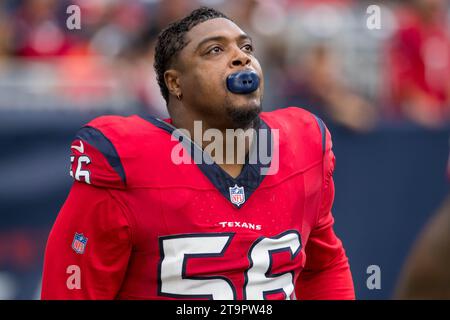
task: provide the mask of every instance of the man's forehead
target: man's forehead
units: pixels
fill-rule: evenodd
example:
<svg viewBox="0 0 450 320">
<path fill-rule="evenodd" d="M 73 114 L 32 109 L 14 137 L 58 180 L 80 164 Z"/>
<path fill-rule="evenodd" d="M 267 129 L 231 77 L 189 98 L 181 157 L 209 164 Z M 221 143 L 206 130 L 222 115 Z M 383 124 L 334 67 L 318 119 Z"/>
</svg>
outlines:
<svg viewBox="0 0 450 320">
<path fill-rule="evenodd" d="M 227 19 L 223 18 L 213 18 L 215 19 L 208 20 L 193 27 L 186 35 L 186 40 L 191 44 L 196 44 L 200 42 L 204 39 L 213 36 L 221 36 L 226 37 L 235 38 L 241 35 L 245 35 L 245 32 L 241 29 L 233 22 Z"/>
</svg>

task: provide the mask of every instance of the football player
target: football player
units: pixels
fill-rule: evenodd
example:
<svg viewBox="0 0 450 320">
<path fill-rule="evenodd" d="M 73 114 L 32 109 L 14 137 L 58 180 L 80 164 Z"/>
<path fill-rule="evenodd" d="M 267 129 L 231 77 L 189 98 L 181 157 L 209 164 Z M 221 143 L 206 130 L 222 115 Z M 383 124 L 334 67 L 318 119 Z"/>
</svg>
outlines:
<svg viewBox="0 0 450 320">
<path fill-rule="evenodd" d="M 171 118 L 162 120 L 149 116 L 105 116 L 95 119 L 79 130 L 71 146 L 71 173 L 75 181 L 50 233 L 46 249 L 43 276 L 42 299 L 354 299 L 354 289 L 347 257 L 342 244 L 333 231 L 333 217 L 331 211 L 334 195 L 333 172 L 335 163 L 330 134 L 321 120 L 301 108 L 293 107 L 267 113 L 261 111 L 264 81 L 262 70 L 254 54 L 251 38 L 226 16 L 218 11 L 202 7 L 167 27 L 159 36 L 155 53 L 155 68 L 159 84 Z M 226 136 L 221 145 L 231 148 L 221 157 L 218 152 L 208 152 L 208 144 L 195 137 L 196 121 L 201 121 L 202 134 L 212 130 Z M 226 133 L 231 129 L 254 133 L 247 136 L 243 149 L 235 147 L 235 137 L 227 138 Z M 243 161 L 229 154 L 244 149 Z M 234 161 L 219 161 L 225 157 Z"/>
</svg>

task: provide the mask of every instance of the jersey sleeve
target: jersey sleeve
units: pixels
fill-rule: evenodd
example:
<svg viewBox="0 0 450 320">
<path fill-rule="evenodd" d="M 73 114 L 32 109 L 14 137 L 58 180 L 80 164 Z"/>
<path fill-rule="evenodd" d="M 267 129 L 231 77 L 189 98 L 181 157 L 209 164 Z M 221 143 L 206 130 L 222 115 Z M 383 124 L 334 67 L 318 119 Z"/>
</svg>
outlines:
<svg viewBox="0 0 450 320">
<path fill-rule="evenodd" d="M 355 299 L 353 283 L 347 257 L 341 241 L 336 235 L 333 229 L 334 220 L 331 209 L 334 199 L 334 182 L 332 177 L 335 165 L 335 157 L 332 150 L 332 143 L 330 133 L 321 120 L 317 119 L 321 128 L 324 144 L 323 157 L 323 175 L 322 192 L 320 205 L 316 223 L 311 232 L 305 247 L 306 259 L 305 266 L 299 277 L 296 286 L 296 295 L 298 299 L 313 299 L 326 300 Z"/>
<path fill-rule="evenodd" d="M 71 145 L 70 168 L 70 175 L 76 180 L 87 184 L 91 184 L 96 186 L 109 188 L 122 189 L 126 187 L 126 179 L 124 167 L 119 154 L 116 148 L 109 138 L 104 134 L 102 130 L 89 124 L 79 130 Z M 101 119 L 96 121 L 98 123 Z"/>
<path fill-rule="evenodd" d="M 85 183 L 75 182 L 54 224 L 49 236 L 46 248 L 44 261 L 41 299 L 114 299 L 119 291 L 125 274 L 132 247 L 131 228 L 124 210 L 107 189 L 95 187 Z"/>
</svg>

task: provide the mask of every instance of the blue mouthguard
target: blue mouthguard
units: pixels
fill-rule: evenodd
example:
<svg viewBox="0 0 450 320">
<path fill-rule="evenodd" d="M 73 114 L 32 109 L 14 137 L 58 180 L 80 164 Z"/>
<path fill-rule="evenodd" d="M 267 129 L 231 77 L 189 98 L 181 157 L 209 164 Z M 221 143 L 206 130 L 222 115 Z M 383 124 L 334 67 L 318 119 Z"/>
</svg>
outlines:
<svg viewBox="0 0 450 320">
<path fill-rule="evenodd" d="M 228 76 L 226 81 L 228 90 L 234 93 L 239 94 L 247 94 L 252 92 L 256 90 L 259 86 L 259 78 L 257 74 L 253 71 L 243 71 L 237 72 L 232 74 Z"/>
</svg>

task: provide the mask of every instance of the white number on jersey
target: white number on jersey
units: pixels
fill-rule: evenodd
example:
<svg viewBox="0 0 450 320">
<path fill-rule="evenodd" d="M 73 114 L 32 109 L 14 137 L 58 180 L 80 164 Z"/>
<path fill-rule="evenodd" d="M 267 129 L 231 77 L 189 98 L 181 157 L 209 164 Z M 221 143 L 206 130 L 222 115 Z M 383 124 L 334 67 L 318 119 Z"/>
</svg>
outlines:
<svg viewBox="0 0 450 320">
<path fill-rule="evenodd" d="M 193 258 L 222 257 L 233 238 L 234 233 L 214 233 L 212 234 L 190 234 L 162 237 L 160 239 L 161 262 L 159 273 L 159 294 L 176 298 L 203 298 L 227 300 L 236 298 L 236 289 L 228 278 L 217 276 L 195 278 L 186 276 L 186 268 L 188 259 Z M 301 250 L 301 240 L 298 232 L 290 230 L 272 238 L 262 237 L 256 240 L 249 249 L 248 256 L 250 267 L 245 273 L 244 298 L 250 300 L 265 299 L 267 294 L 283 293 L 288 300 L 294 293 L 294 276 L 293 271 L 279 274 L 271 274 L 272 262 L 272 254 L 285 251 L 290 253 L 293 260 Z"/>
</svg>

